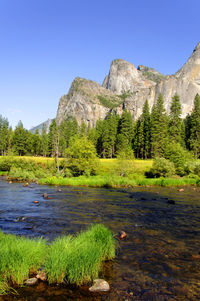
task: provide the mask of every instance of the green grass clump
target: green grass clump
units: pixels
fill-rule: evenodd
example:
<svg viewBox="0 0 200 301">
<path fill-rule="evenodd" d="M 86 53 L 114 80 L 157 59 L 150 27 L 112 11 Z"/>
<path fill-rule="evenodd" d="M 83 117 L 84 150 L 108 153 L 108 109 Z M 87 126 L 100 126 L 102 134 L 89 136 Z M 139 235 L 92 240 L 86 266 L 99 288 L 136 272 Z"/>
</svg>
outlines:
<svg viewBox="0 0 200 301">
<path fill-rule="evenodd" d="M 98 276 L 98 274 L 101 268 L 101 264 L 103 260 L 111 259 L 115 257 L 115 242 L 113 237 L 111 231 L 102 225 L 96 225 L 90 227 L 90 229 L 74 237 L 70 236 L 57 238 L 51 245 L 48 252 L 45 264 L 45 269 L 47 273 L 48 277 L 48 281 L 51 283 L 61 283 L 64 281 L 71 283 L 81 284 L 90 281 Z"/>
<path fill-rule="evenodd" d="M 22 237 L 18 237 L 14 235 L 7 235 L 0 232 L 0 274 L 5 281 L 11 281 L 19 285 L 22 285 L 25 279 L 28 278 L 30 269 L 37 271 L 40 266 L 44 263 L 44 261 L 46 250 L 46 242 L 42 239 L 27 239 Z"/>
<path fill-rule="evenodd" d="M 65 281 L 69 283 L 73 283 L 78 285 L 90 281 L 98 276 L 103 261 L 113 259 L 115 256 L 115 241 L 111 232 L 109 229 L 102 225 L 95 225 L 90 227 L 87 231 L 81 233 L 75 236 L 66 236 L 58 238 L 50 244 L 47 244 L 44 239 L 30 239 L 8 234 L 0 233 L 0 295 L 5 294 L 10 290 L 9 283 L 20 285 L 23 285 L 24 281 L 28 278 L 30 273 L 36 273 L 40 267 L 43 267 L 47 275 L 49 283 L 61 283 Z"/>
</svg>

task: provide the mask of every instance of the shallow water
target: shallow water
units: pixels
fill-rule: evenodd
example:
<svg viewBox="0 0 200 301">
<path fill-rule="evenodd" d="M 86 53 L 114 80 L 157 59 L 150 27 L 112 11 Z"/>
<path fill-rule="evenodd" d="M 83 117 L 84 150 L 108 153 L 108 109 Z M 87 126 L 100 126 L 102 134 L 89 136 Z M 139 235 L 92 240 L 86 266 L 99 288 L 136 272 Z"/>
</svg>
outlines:
<svg viewBox="0 0 200 301">
<path fill-rule="evenodd" d="M 133 189 L 103 189 L 75 187 L 60 187 L 42 186 L 34 184 L 24 188 L 19 182 L 10 184 L 0 179 L 0 229 L 4 232 L 23 235 L 31 237 L 42 236 L 51 240 L 60 235 L 72 234 L 85 229 L 92 223 L 102 223 L 107 226 L 116 234 L 123 229 L 127 234 L 127 238 L 119 243 L 116 260 L 105 263 L 100 276 L 108 281 L 111 286 L 111 292 L 103 294 L 90 294 L 86 286 L 80 288 L 70 287 L 49 287 L 43 283 L 31 288 L 22 288 L 18 290 L 19 295 L 0 297 L 0 300 L 60 301 L 65 300 L 160 300 L 200 300 L 200 260 L 196 255 L 200 255 L 200 189 L 190 187 L 184 188 L 184 192 L 179 192 L 177 188 L 142 188 L 138 187 Z M 47 192 L 51 199 L 46 200 L 41 196 Z M 168 200 L 174 200 L 176 205 L 168 204 Z M 40 201 L 35 205 L 33 201 Z"/>
</svg>

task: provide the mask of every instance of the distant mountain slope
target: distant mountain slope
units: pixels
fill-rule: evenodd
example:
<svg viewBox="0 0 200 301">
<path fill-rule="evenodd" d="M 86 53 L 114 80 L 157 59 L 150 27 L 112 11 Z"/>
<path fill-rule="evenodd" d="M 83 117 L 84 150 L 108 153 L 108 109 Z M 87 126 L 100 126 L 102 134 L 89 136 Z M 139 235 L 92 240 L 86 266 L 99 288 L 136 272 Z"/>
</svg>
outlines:
<svg viewBox="0 0 200 301">
<path fill-rule="evenodd" d="M 47 129 L 47 133 L 48 133 L 50 125 L 51 125 L 52 121 L 52 119 L 48 119 L 48 120 L 42 123 L 37 126 L 31 128 L 30 131 L 30 132 L 34 134 L 36 131 L 37 129 L 39 132 L 40 135 L 42 132 L 43 123 L 44 124 L 46 124 Z"/>
</svg>

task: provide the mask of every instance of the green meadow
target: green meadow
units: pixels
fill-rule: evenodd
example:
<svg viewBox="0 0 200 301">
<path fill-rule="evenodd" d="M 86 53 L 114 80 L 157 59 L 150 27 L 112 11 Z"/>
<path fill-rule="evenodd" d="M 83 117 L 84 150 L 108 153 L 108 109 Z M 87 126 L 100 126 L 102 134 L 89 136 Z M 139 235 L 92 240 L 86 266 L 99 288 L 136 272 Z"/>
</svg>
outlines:
<svg viewBox="0 0 200 301">
<path fill-rule="evenodd" d="M 17 157 L 0 157 L 0 175 L 5 175 L 8 180 L 13 180 L 35 182 L 40 184 L 57 185 L 82 186 L 95 187 L 124 187 L 147 186 L 170 186 L 193 185 L 200 185 L 200 179 L 198 175 L 189 170 L 185 175 L 181 176 L 176 174 L 170 175 L 160 173 L 159 176 L 147 176 L 150 172 L 154 163 L 154 160 L 138 160 L 134 159 L 130 160 L 122 159 L 99 159 L 96 161 L 98 165 L 95 175 L 85 174 L 78 176 L 73 176 L 72 174 L 68 174 L 68 170 L 65 166 L 66 159 L 59 158 L 59 162 L 60 168 L 59 172 L 57 171 L 55 159 L 51 158 L 37 157 Z M 196 164 L 199 166 L 199 159 Z"/>
</svg>

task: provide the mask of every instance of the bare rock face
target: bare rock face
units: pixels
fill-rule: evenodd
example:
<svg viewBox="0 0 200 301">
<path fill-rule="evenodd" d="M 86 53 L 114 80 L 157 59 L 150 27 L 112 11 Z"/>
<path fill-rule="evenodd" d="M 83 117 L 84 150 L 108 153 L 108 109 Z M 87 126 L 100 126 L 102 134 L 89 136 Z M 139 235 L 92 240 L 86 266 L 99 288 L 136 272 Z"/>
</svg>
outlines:
<svg viewBox="0 0 200 301">
<path fill-rule="evenodd" d="M 198 43 L 192 54 L 188 60 L 182 68 L 174 75 L 168 76 L 163 80 L 156 86 L 156 90 L 155 97 L 157 98 L 158 94 L 161 93 L 165 101 L 165 105 L 168 112 L 169 112 L 170 108 L 171 99 L 174 95 L 176 93 L 179 95 L 182 106 L 182 117 L 184 117 L 191 112 L 195 95 L 198 93 L 200 94 L 200 43 Z"/>
<path fill-rule="evenodd" d="M 133 119 L 137 119 L 141 115 L 144 103 L 147 98 L 151 109 L 160 92 L 163 96 L 166 109 L 169 113 L 172 98 L 176 93 L 180 96 L 180 100 L 182 105 L 182 118 L 191 112 L 195 95 L 200 92 L 200 42 L 194 50 L 190 58 L 180 70 L 176 74 L 165 77 L 155 69 L 139 65 L 137 70 L 132 64 L 120 59 L 114 60 L 111 64 L 109 73 L 104 80 L 102 87 L 95 82 L 79 78 L 75 78 L 72 84 L 68 94 L 61 97 L 57 113 L 57 122 L 59 123 L 68 116 L 76 117 L 79 124 L 83 121 L 93 127 L 98 119 L 105 119 L 110 110 L 120 114 L 125 109 L 131 112 Z"/>
<path fill-rule="evenodd" d="M 147 79 L 143 78 L 142 73 L 137 70 L 134 65 L 121 59 L 117 59 L 112 62 L 111 65 L 109 74 L 105 79 L 103 83 L 103 87 L 107 89 L 111 90 L 116 93 L 119 94 L 123 93 L 127 91 L 133 92 L 141 89 L 145 89 L 153 85 L 153 83 Z"/>
<path fill-rule="evenodd" d="M 121 60 L 114 60 L 111 64 L 109 75 L 104 79 L 103 86 L 107 89 L 111 90 L 115 93 L 120 94 L 128 92 L 129 93 L 128 97 L 124 101 L 123 108 L 131 112 L 134 119 L 136 119 L 141 115 L 144 103 L 147 98 L 150 103 L 150 108 L 154 104 L 155 92 L 154 86 L 155 88 L 156 83 L 144 77 L 140 71 L 136 69 L 134 65 L 125 61 L 120 59 Z"/>
<path fill-rule="evenodd" d="M 70 116 L 75 117 L 80 125 L 82 121 L 94 127 L 97 120 L 100 119 L 105 119 L 109 111 L 113 111 L 117 107 L 119 112 L 122 112 L 122 108 L 120 109 L 121 104 L 122 106 L 123 99 L 119 96 L 108 90 L 104 88 L 95 82 L 80 78 L 75 78 L 72 84 L 68 94 L 61 97 L 58 109 L 56 118 L 59 125 L 65 117 Z"/>
</svg>

